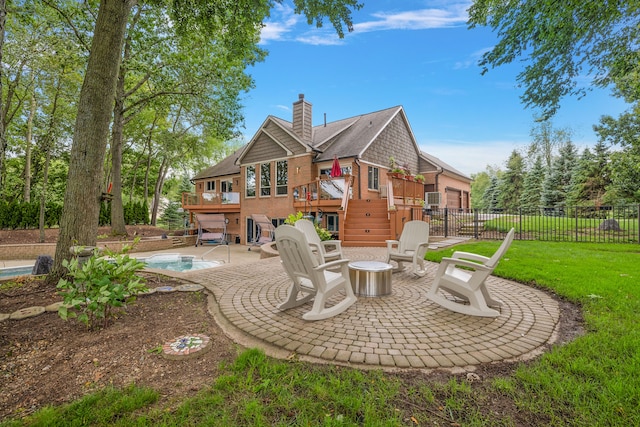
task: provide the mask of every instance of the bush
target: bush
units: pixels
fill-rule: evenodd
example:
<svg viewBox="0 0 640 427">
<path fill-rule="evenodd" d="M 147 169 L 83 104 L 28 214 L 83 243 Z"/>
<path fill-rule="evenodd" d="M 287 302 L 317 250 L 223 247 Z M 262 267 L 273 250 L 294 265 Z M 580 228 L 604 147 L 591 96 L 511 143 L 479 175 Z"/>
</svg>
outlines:
<svg viewBox="0 0 640 427">
<path fill-rule="evenodd" d="M 326 241 L 332 239 L 332 234 L 327 230 L 321 227 L 315 222 L 313 222 L 316 231 L 321 241 Z M 289 214 L 287 218 L 285 219 L 284 223 L 292 226 L 299 220 L 304 219 L 304 215 L 302 212 L 298 212 L 295 214 Z"/>
<path fill-rule="evenodd" d="M 118 314 L 116 308 L 124 307 L 135 302 L 136 294 L 147 290 L 143 278 L 138 275 L 139 271 L 144 268 L 144 263 L 129 257 L 126 253 L 132 248 L 126 245 L 120 253 L 106 251 L 106 257 L 100 255 L 99 249 L 95 250 L 92 256 L 84 263 L 80 265 L 78 258 L 63 261 L 63 266 L 68 269 L 67 278 L 61 278 L 57 286 L 60 294 L 63 298 L 63 304 L 58 311 L 59 316 L 65 320 L 72 318 L 76 318 L 90 329 L 103 328 L 107 326 L 110 319 Z"/>
</svg>

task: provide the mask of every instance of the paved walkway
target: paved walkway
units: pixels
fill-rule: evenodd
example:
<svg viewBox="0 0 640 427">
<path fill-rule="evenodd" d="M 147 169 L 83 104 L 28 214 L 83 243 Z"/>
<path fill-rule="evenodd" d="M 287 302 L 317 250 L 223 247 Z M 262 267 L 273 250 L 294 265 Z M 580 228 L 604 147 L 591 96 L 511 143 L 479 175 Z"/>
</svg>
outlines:
<svg viewBox="0 0 640 427">
<path fill-rule="evenodd" d="M 554 342 L 560 315 L 559 304 L 544 292 L 511 281 L 490 277 L 487 283 L 494 296 L 504 302 L 498 318 L 478 318 L 451 312 L 428 300 L 426 294 L 439 264 L 428 263 L 428 273 L 422 278 L 403 272 L 393 274 L 392 295 L 375 298 L 359 297 L 357 303 L 341 314 L 329 319 L 312 322 L 304 321 L 300 316 L 310 308 L 307 304 L 282 312 L 275 308 L 285 298 L 290 282 L 277 258 L 260 259 L 256 252 L 248 252 L 243 261 L 235 262 L 233 253 L 231 263 L 218 268 L 181 274 L 183 278 L 205 286 L 213 295 L 215 302 L 210 304 L 217 321 L 228 335 L 244 346 L 262 348 L 270 356 L 282 358 L 294 356 L 302 360 L 376 368 L 453 368 L 493 362 L 522 359 L 538 355 Z M 353 260 L 385 260 L 385 248 L 343 248 L 346 257 Z"/>
</svg>

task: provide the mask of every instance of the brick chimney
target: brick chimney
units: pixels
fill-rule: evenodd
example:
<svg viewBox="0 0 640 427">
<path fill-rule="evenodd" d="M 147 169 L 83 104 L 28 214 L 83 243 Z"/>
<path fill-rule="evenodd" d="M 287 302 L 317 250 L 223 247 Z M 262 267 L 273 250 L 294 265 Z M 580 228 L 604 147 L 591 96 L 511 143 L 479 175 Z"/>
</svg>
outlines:
<svg viewBox="0 0 640 427">
<path fill-rule="evenodd" d="M 304 100 L 304 94 L 299 94 L 299 100 L 293 103 L 293 130 L 296 135 L 301 138 L 302 141 L 311 145 L 312 139 L 312 104 Z"/>
</svg>

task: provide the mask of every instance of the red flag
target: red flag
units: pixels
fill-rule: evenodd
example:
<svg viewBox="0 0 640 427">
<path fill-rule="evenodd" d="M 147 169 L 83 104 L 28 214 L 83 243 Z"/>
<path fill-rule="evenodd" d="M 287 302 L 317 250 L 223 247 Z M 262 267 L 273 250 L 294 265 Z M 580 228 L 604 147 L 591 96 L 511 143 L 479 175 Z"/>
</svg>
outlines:
<svg viewBox="0 0 640 427">
<path fill-rule="evenodd" d="M 307 201 L 311 201 L 312 200 L 311 197 L 311 192 L 309 191 L 307 191 L 306 197 Z"/>
</svg>

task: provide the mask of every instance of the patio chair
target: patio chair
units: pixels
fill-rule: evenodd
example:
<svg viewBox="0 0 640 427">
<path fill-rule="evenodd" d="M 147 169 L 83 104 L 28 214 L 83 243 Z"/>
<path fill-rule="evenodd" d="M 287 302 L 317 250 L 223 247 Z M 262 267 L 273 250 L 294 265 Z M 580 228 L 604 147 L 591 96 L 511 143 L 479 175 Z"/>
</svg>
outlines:
<svg viewBox="0 0 640 427">
<path fill-rule="evenodd" d="M 224 214 L 196 214 L 198 226 L 198 234 L 195 246 L 201 245 L 205 243 L 210 244 L 226 244 L 226 222 Z"/>
<path fill-rule="evenodd" d="M 272 222 L 270 218 L 265 215 L 261 214 L 252 214 L 251 217 L 253 221 L 255 229 L 255 234 L 252 243 L 257 246 L 268 243 L 274 241 L 274 237 L 275 227 Z"/>
<path fill-rule="evenodd" d="M 348 266 L 349 260 L 342 259 L 320 264 L 317 258 L 313 253 L 303 232 L 290 225 L 281 225 L 275 230 L 276 242 L 283 267 L 292 281 L 286 301 L 278 305 L 278 309 L 284 310 L 304 304 L 314 298 L 312 309 L 304 314 L 301 318 L 311 321 L 325 319 L 341 313 L 355 303 L 357 299 L 351 285 Z M 332 306 L 327 306 L 328 300 L 334 296 L 340 297 L 343 299 Z M 328 271 L 339 266 L 340 271 Z"/>
<path fill-rule="evenodd" d="M 409 221 L 405 224 L 399 240 L 386 240 L 387 246 L 387 264 L 394 260 L 397 264 L 397 268 L 393 271 L 403 271 L 403 262 L 411 262 L 414 274 L 420 277 L 424 276 L 426 273 L 424 262 L 424 258 L 428 248 L 429 242 L 429 224 L 423 221 L 416 220 Z"/>
<path fill-rule="evenodd" d="M 436 274 L 435 279 L 427 295 L 429 299 L 450 310 L 466 315 L 486 317 L 496 317 L 500 315 L 499 311 L 490 307 L 498 308 L 502 305 L 501 301 L 493 299 L 490 294 L 485 282 L 488 277 L 493 271 L 502 257 L 508 249 L 514 239 L 514 229 L 512 228 L 498 249 L 491 258 L 467 252 L 455 251 L 451 258 L 443 258 Z M 464 300 L 459 302 L 447 298 L 438 291 L 444 290 L 453 296 Z"/>
<path fill-rule="evenodd" d="M 318 257 L 321 264 L 338 259 L 342 259 L 343 255 L 340 240 L 335 240 L 321 241 L 313 223 L 306 219 L 301 219 L 295 222 L 295 227 L 303 232 L 312 249 Z"/>
</svg>

